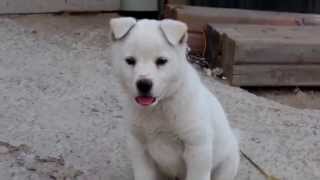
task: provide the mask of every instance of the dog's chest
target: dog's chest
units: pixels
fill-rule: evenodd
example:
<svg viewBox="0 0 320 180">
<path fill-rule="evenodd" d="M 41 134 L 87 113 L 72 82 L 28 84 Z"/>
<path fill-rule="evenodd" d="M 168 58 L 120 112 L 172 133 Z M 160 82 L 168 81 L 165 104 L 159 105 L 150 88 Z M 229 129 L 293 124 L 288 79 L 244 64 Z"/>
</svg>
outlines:
<svg viewBox="0 0 320 180">
<path fill-rule="evenodd" d="M 153 117 L 149 117 L 149 119 L 145 119 L 140 127 L 140 130 L 143 134 L 146 148 L 148 152 L 157 165 L 162 171 L 168 175 L 172 176 L 181 177 L 184 173 L 184 163 L 182 158 L 184 146 L 181 140 L 175 132 L 174 126 L 170 123 L 168 117 L 162 116 L 156 117 L 158 118 Z"/>
</svg>

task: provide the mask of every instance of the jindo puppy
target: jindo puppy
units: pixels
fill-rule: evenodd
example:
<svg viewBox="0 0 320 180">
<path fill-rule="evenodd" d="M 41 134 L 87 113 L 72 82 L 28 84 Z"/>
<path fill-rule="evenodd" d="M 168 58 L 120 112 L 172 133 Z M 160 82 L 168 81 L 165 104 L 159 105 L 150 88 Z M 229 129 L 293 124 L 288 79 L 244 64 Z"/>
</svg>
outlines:
<svg viewBox="0 0 320 180">
<path fill-rule="evenodd" d="M 239 151 L 237 139 L 232 131 L 223 109 L 216 97 L 203 85 L 197 73 L 186 60 L 187 36 L 187 26 L 181 22 L 167 19 L 162 21 L 150 20 L 142 20 L 138 21 L 133 18 L 127 17 L 111 19 L 110 23 L 113 41 L 112 46 L 113 69 L 123 88 L 127 98 L 130 119 L 126 122 L 128 127 L 128 148 L 133 167 L 135 180 L 160 180 L 164 178 L 177 178 L 181 180 L 233 180 L 237 173 L 239 162 Z"/>
</svg>

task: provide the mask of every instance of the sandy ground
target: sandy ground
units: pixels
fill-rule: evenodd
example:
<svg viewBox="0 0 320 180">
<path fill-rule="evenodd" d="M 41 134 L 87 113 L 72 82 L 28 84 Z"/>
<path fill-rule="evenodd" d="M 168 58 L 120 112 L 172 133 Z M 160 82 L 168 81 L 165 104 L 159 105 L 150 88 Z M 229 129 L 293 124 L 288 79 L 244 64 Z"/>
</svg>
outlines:
<svg viewBox="0 0 320 180">
<path fill-rule="evenodd" d="M 85 16 L 65 16 L 43 15 L 7 17 L 0 18 L 0 176 L 2 180 L 132 180 L 132 171 L 125 152 L 124 135 L 120 125 L 125 116 L 123 105 L 122 94 L 112 75 L 108 48 L 109 44 L 108 35 L 108 20 L 112 15 L 101 14 Z M 241 89 L 228 86 L 202 75 L 204 81 L 209 88 L 218 96 L 226 110 L 233 126 L 241 130 L 241 149 L 265 169 L 283 180 L 320 180 L 320 111 L 294 108 L 257 96 Z M 238 180 L 265 180 L 263 176 L 242 157 Z"/>
</svg>

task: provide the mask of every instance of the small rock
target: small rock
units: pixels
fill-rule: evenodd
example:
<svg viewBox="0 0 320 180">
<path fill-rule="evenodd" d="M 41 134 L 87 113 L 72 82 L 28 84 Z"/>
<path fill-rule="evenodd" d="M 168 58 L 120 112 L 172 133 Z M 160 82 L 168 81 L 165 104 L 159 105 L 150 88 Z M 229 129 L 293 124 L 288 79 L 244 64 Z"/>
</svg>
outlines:
<svg viewBox="0 0 320 180">
<path fill-rule="evenodd" d="M 99 110 L 95 108 L 92 108 L 91 111 L 94 112 L 99 112 Z"/>
<path fill-rule="evenodd" d="M 204 70 L 207 76 L 212 76 L 212 70 L 207 68 L 204 68 Z"/>
<path fill-rule="evenodd" d="M 214 68 L 212 71 L 213 75 L 216 76 L 222 76 L 223 72 L 223 69 L 221 68 Z"/>
<path fill-rule="evenodd" d="M 40 180 L 40 179 L 39 175 L 35 174 L 32 174 L 29 179 L 34 180 Z"/>
<path fill-rule="evenodd" d="M 299 88 L 298 87 L 294 89 L 294 93 L 297 94 L 303 91 L 299 90 L 301 89 Z"/>
</svg>

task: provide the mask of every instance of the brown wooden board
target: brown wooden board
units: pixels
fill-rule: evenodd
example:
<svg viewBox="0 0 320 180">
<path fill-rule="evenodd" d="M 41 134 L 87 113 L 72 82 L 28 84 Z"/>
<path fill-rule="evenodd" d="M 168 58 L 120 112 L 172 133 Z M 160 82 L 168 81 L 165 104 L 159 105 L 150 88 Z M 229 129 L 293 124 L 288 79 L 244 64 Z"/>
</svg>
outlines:
<svg viewBox="0 0 320 180">
<path fill-rule="evenodd" d="M 219 55 L 222 53 L 222 47 L 223 35 L 226 35 L 230 40 L 235 41 L 234 53 L 235 55 L 232 60 L 233 64 L 320 64 L 320 36 L 316 36 L 320 33 L 320 27 L 309 26 L 297 27 L 292 27 L 260 25 L 216 25 L 208 24 L 208 40 L 207 38 L 208 45 L 207 58 L 212 65 L 221 65 L 223 60 Z"/>
<path fill-rule="evenodd" d="M 279 27 L 264 25 L 208 25 L 208 56 L 213 60 L 211 64 L 223 67 L 224 74 L 232 85 L 243 86 L 316 86 L 320 85 L 320 36 L 316 36 L 320 33 L 320 27 Z"/>
<path fill-rule="evenodd" d="M 221 61 L 219 58 L 219 60 L 221 63 L 225 77 L 226 75 L 228 79 L 231 80 L 233 75 L 233 61 L 235 54 L 235 50 L 236 46 L 235 41 L 234 42 L 231 38 L 230 40 L 227 35 L 224 34 L 220 37 L 223 39 L 221 45 L 222 49 L 221 56 L 220 55 Z"/>
<path fill-rule="evenodd" d="M 188 43 L 192 50 L 192 54 L 199 56 L 203 56 L 204 51 L 205 47 L 206 38 L 205 38 L 204 34 L 198 33 L 188 33 Z"/>
<path fill-rule="evenodd" d="M 233 70 L 232 76 L 230 80 L 230 83 L 235 86 L 320 86 L 320 65 L 271 65 L 265 64 L 267 65 L 234 65 Z"/>
<path fill-rule="evenodd" d="M 201 32 L 207 23 L 224 24 L 247 24 L 270 25 L 285 26 L 316 25 L 320 25 L 320 15 L 311 14 L 309 15 L 297 13 L 274 12 L 268 11 L 246 10 L 241 9 L 221 8 L 203 7 L 180 5 L 172 5 L 168 4 L 166 8 L 166 17 L 175 19 L 180 20 L 188 24 L 191 31 Z"/>
<path fill-rule="evenodd" d="M 206 44 L 207 42 L 207 48 L 206 53 L 205 55 L 210 67 L 212 68 L 214 66 L 222 66 L 222 61 L 221 63 L 222 56 L 221 58 L 222 52 L 223 34 L 223 29 L 221 29 L 221 26 L 222 25 L 213 25 L 209 24 L 207 27 L 207 39 Z M 225 27 L 225 25 L 222 26 L 223 27 Z"/>
<path fill-rule="evenodd" d="M 207 34 L 206 29 L 207 23 L 222 24 L 252 24 L 265 25 L 288 26 L 315 25 L 320 25 L 320 15 L 316 15 L 312 14 L 308 15 L 296 13 L 271 12 L 267 11 L 246 10 L 223 8 L 200 7 L 194 6 L 179 5 L 167 4 L 165 11 L 165 18 L 170 18 L 178 20 L 185 22 L 188 26 L 188 30 L 189 34 L 193 34 L 193 36 L 198 33 L 204 36 Z M 205 46 L 198 46 L 199 44 L 203 44 L 205 40 L 202 38 L 193 38 L 190 42 L 190 46 L 193 53 L 197 54 L 199 51 L 198 47 L 202 47 L 201 52 L 206 50 Z M 202 42 L 194 41 L 198 40 Z"/>
</svg>

